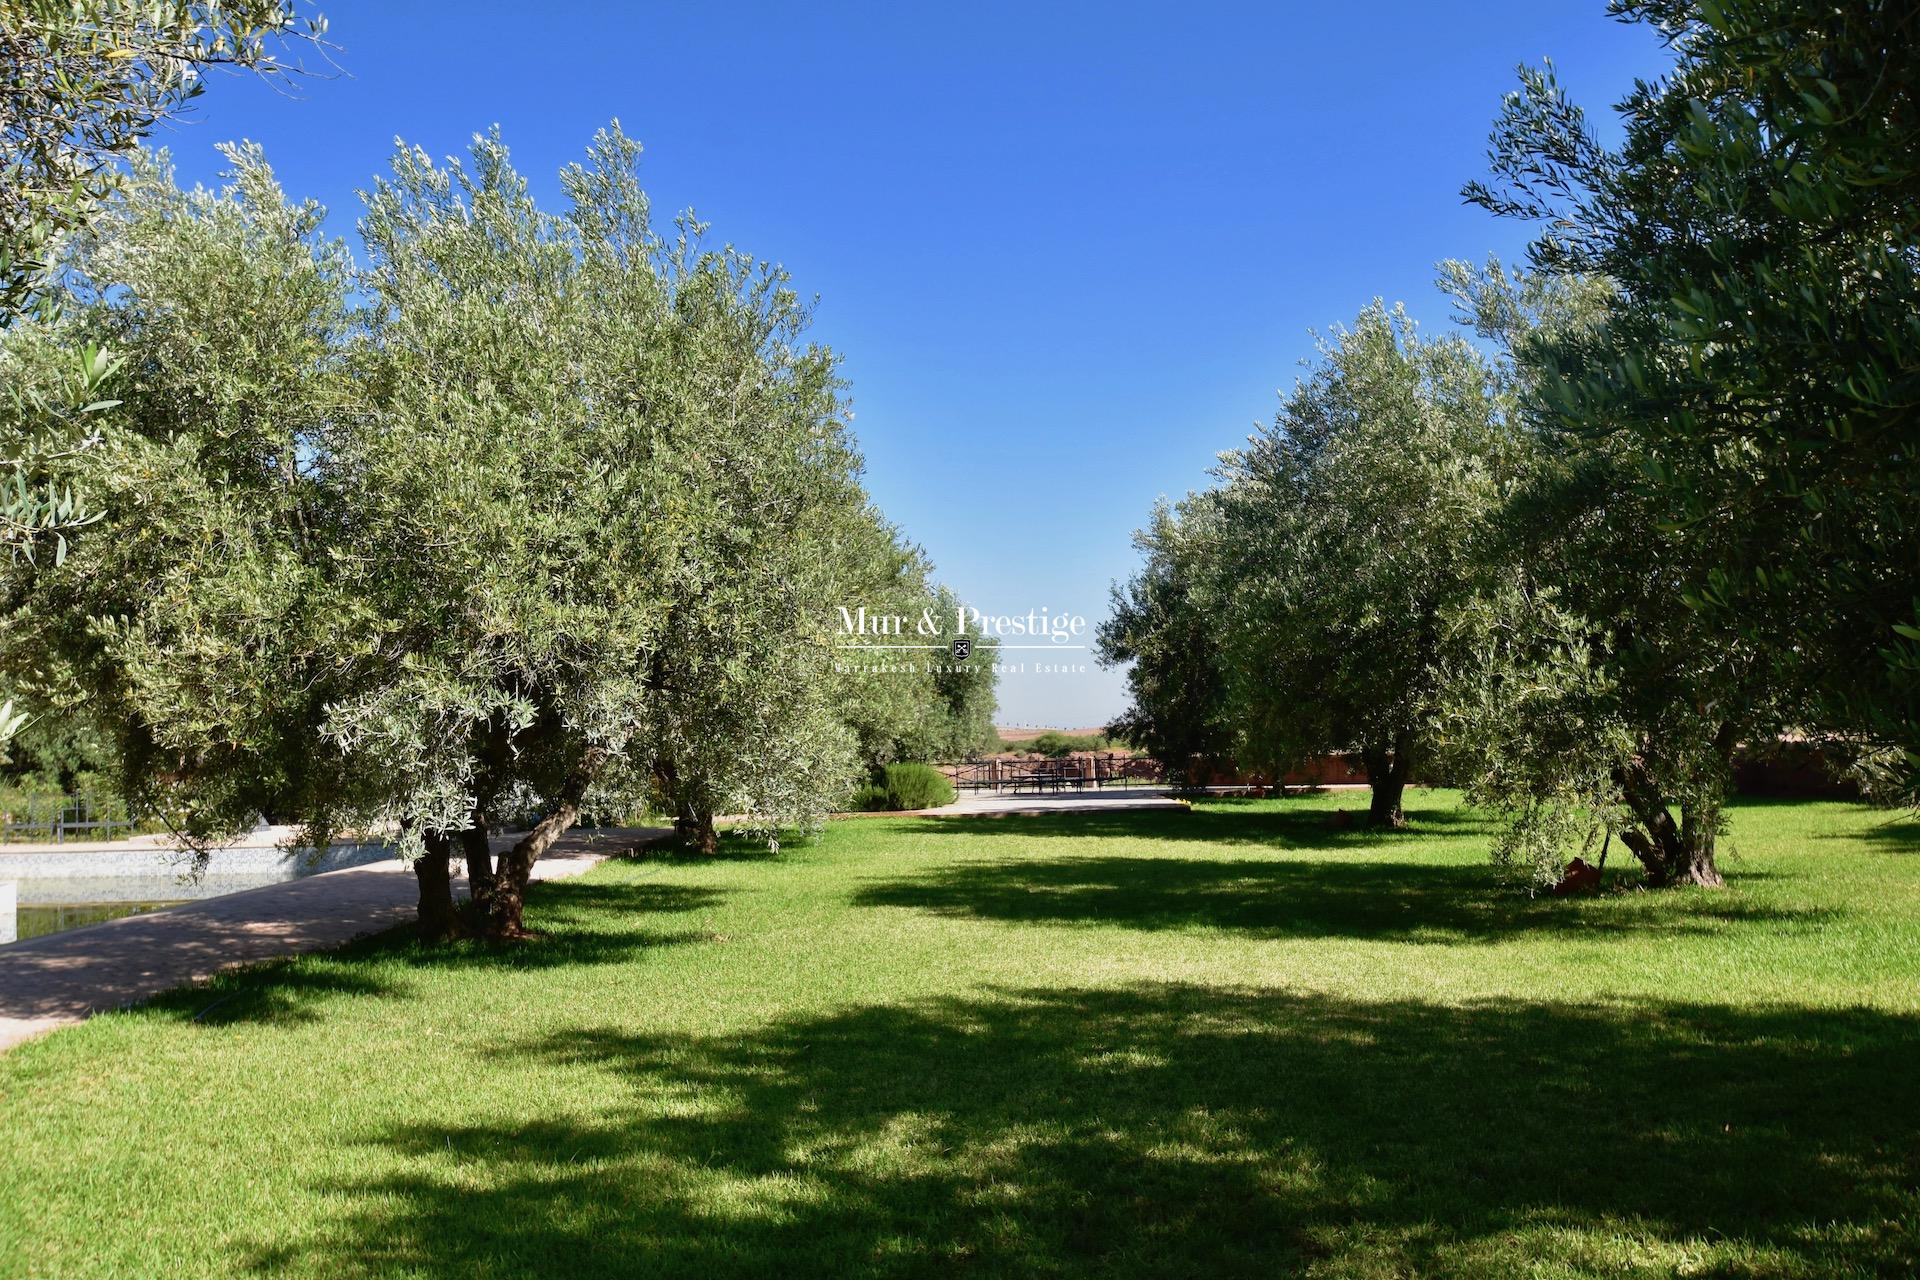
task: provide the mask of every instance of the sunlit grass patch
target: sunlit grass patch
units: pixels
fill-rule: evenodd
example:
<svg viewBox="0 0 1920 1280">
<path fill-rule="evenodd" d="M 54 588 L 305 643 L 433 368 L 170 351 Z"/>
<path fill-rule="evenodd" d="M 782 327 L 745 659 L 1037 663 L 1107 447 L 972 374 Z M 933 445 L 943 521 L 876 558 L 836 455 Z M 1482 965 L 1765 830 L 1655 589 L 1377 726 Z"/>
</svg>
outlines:
<svg viewBox="0 0 1920 1280">
<path fill-rule="evenodd" d="M 1839 803 L 1740 805 L 1726 891 L 1623 892 L 1580 903 L 1525 896 L 1486 865 L 1486 825 L 1446 794 L 1419 794 L 1412 831 L 1375 838 L 1327 825 L 1338 797 L 1202 804 L 1195 812 L 1014 820 L 898 819 L 841 824 L 781 855 L 627 861 L 536 891 L 531 947 L 423 949 L 394 937 L 241 975 L 49 1037 L 0 1058 L 10 1149 L 0 1168 L 0 1274 L 132 1276 L 939 1275 L 1911 1275 L 1920 1264 L 1920 854 L 1886 815 Z"/>
</svg>

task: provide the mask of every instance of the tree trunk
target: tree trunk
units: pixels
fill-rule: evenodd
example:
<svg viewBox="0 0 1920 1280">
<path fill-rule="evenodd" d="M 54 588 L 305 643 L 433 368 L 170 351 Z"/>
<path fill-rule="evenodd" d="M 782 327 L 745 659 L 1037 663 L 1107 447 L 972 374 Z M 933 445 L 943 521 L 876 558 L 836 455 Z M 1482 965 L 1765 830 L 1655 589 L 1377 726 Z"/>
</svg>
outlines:
<svg viewBox="0 0 1920 1280">
<path fill-rule="evenodd" d="M 714 815 L 705 807 L 683 802 L 675 824 L 677 835 L 687 846 L 704 855 L 717 854 L 717 831 Z"/>
<path fill-rule="evenodd" d="M 655 767 L 655 780 L 666 798 L 670 800 L 675 810 L 674 828 L 677 839 L 684 845 L 698 852 L 711 855 L 717 852 L 717 833 L 712 812 L 703 804 L 697 803 L 682 786 L 677 768 L 672 761 L 664 761 Z"/>
<path fill-rule="evenodd" d="M 1671 883 L 1697 885 L 1716 888 L 1724 886 L 1724 879 L 1716 866 L 1716 836 L 1712 825 L 1697 823 L 1692 814 L 1683 810 L 1681 851 L 1675 865 Z"/>
<path fill-rule="evenodd" d="M 489 842 L 490 830 L 485 818 L 476 815 L 474 824 L 460 834 L 460 842 L 464 852 L 470 895 L 471 910 L 479 920 L 488 919 L 489 905 L 495 882 L 493 859 Z"/>
<path fill-rule="evenodd" d="M 578 803 L 564 802 L 499 857 L 487 904 L 489 934 L 498 941 L 526 937 L 523 921 L 524 902 L 534 863 L 577 819 Z"/>
<path fill-rule="evenodd" d="M 443 833 L 428 833 L 425 840 L 426 850 L 412 864 L 419 888 L 417 925 L 420 938 L 428 942 L 443 942 L 458 934 L 456 911 L 451 889 L 451 869 L 452 839 Z"/>
<path fill-rule="evenodd" d="M 1369 825 L 1401 830 L 1407 825 L 1403 805 L 1404 790 L 1410 773 L 1411 761 L 1410 743 L 1406 734 L 1397 736 L 1391 749 L 1368 746 L 1363 747 L 1362 758 L 1367 768 L 1370 788 Z"/>
<path fill-rule="evenodd" d="M 1641 825 L 1620 833 L 1621 840 L 1645 866 L 1649 886 L 1697 885 L 1717 888 L 1724 883 L 1715 861 L 1717 807 L 1683 806 L 1681 820 L 1676 822 L 1666 799 L 1646 769 L 1637 762 L 1622 772 L 1622 796 Z"/>
<path fill-rule="evenodd" d="M 1684 824 L 1676 824 L 1668 817 L 1653 830 L 1630 830 L 1621 832 L 1621 840 L 1641 861 L 1647 872 L 1648 884 L 1653 887 L 1684 885 L 1720 887 L 1724 882 L 1715 862 L 1715 839 L 1711 830 L 1686 833 Z"/>
<path fill-rule="evenodd" d="M 577 820 L 582 799 L 604 759 L 604 752 L 591 748 L 562 789 L 556 808 L 499 857 L 493 876 L 488 905 L 489 935 L 498 941 L 526 937 L 523 921 L 524 901 L 534 864 Z"/>
</svg>

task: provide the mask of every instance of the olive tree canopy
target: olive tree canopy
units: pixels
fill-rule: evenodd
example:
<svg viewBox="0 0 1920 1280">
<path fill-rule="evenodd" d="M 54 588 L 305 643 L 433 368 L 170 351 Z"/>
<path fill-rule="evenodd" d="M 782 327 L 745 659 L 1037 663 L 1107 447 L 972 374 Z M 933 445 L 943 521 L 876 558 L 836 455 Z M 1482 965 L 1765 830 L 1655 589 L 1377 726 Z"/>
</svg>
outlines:
<svg viewBox="0 0 1920 1280">
<path fill-rule="evenodd" d="M 286 201 L 257 149 L 232 149 L 233 184 L 222 193 L 180 193 L 162 158 L 143 162 L 72 256 L 78 330 L 129 353 L 123 400 L 97 447 L 69 460 L 71 478 L 111 494 L 109 513 L 62 561 L 16 568 L 9 664 L 55 696 L 89 704 L 116 730 L 131 789 L 202 842 L 247 824 L 259 810 L 300 816 L 317 840 L 345 827 L 393 829 L 422 875 L 422 919 L 432 933 L 455 928 L 448 867 L 462 856 L 491 930 L 513 935 L 533 862 L 588 808 L 627 814 L 672 786 L 699 789 L 704 813 L 737 813 L 765 831 L 814 823 L 857 773 L 852 688 L 833 668 L 834 601 L 875 579 L 873 528 L 832 353 L 805 339 L 809 313 L 778 269 L 707 240 L 690 214 L 659 233 L 637 178 L 638 147 L 613 127 L 562 175 L 566 212 L 541 211 L 496 134 L 476 137 L 469 159 L 441 164 L 406 146 L 366 195 L 364 263 L 319 234 L 320 210 Z M 5 359 L 31 377 L 53 377 L 56 337 L 29 325 L 10 338 Z M 525 823 L 527 832 L 497 853 L 496 833 Z"/>
</svg>

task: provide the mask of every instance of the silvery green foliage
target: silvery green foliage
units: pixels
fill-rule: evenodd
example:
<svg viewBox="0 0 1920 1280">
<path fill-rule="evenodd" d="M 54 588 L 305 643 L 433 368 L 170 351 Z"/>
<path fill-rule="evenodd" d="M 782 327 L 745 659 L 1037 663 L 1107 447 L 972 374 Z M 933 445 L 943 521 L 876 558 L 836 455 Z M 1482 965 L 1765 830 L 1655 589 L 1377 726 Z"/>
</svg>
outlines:
<svg viewBox="0 0 1920 1280">
<path fill-rule="evenodd" d="M 112 353 L 92 344 L 75 351 L 42 345 L 43 368 L 28 368 L 25 349 L 52 331 L 50 327 L 0 353 L 0 386 L 4 386 L 4 402 L 0 402 L 0 545 L 10 558 L 33 561 L 46 554 L 57 563 L 67 554 L 69 535 L 100 518 L 73 486 L 51 478 L 75 455 L 97 443 L 99 417 L 116 406 L 106 390 L 119 363 Z"/>
<path fill-rule="evenodd" d="M 1560 606 L 1556 590 L 1538 585 L 1524 571 L 1512 570 L 1505 581 L 1448 611 L 1449 661 L 1444 665 L 1430 732 L 1435 754 L 1450 765 L 1471 803 L 1503 819 L 1492 849 L 1495 863 L 1539 887 L 1556 882 L 1570 852 L 1591 851 L 1595 840 L 1630 821 L 1614 773 L 1633 750 L 1634 735 L 1619 711 L 1614 678 L 1593 650 L 1590 623 Z"/>
<path fill-rule="evenodd" d="M 1217 494 L 1193 493 L 1177 505 L 1157 502 L 1146 527 L 1136 532 L 1132 540 L 1144 563 L 1128 583 L 1113 587 L 1112 611 L 1097 632 L 1097 653 L 1104 666 L 1127 665 L 1129 707 L 1109 727 L 1109 732 L 1165 763 L 1189 762 L 1194 781 L 1206 776 L 1210 766 L 1232 757 L 1234 741 L 1218 627 L 1202 606 L 1208 564 L 1222 555 Z"/>
<path fill-rule="evenodd" d="M 98 441 L 101 414 L 112 408 L 114 355 L 93 344 L 48 344 L 60 327 L 61 290 L 53 269 L 63 237 L 85 226 L 123 176 L 118 161 L 158 122 L 178 114 L 205 88 L 200 69 L 213 65 L 249 68 L 265 76 L 291 70 L 269 46 L 295 34 L 317 43 L 325 31 L 324 19 L 314 18 L 299 32 L 292 4 L 276 0 L 238 0 L 145 4 L 90 0 L 0 0 L 0 66 L 5 66 L 5 108 L 0 110 L 0 332 L 19 326 L 34 330 L 24 345 L 41 345 L 52 368 L 21 368 L 19 344 L 0 364 L 0 543 L 10 559 L 65 558 L 69 537 L 99 518 L 97 499 L 73 485 L 71 459 Z"/>
<path fill-rule="evenodd" d="M 1477 593 L 1456 603 L 1443 615 L 1448 641 L 1431 710 L 1430 739 L 1436 759 L 1465 790 L 1469 802 L 1502 818 L 1492 851 L 1495 863 L 1538 888 L 1556 882 L 1570 853 L 1592 853 L 1595 842 L 1629 821 L 1614 774 L 1632 749 L 1633 735 L 1612 700 L 1617 684 L 1594 650 L 1592 623 L 1563 605 L 1561 586 L 1524 563 L 1526 534 L 1551 542 L 1553 530 L 1517 530 L 1520 507 L 1505 505 L 1487 516 L 1489 528 L 1479 543 L 1487 572 Z M 1561 339 L 1597 318 L 1608 292 L 1603 283 L 1508 270 L 1492 258 L 1483 268 L 1460 260 L 1441 263 L 1439 286 L 1454 301 L 1457 317 L 1492 344 L 1492 364 L 1504 395 L 1520 407 L 1528 404 L 1538 345 Z M 1519 480 L 1505 490 L 1502 502 L 1512 505 L 1538 462 L 1538 438 L 1529 429 L 1520 433 Z"/>
<path fill-rule="evenodd" d="M 1278 769 L 1327 752 L 1362 749 L 1392 764 L 1421 755 L 1447 636 L 1443 615 L 1480 586 L 1480 532 L 1511 477 L 1516 448 L 1493 370 L 1486 359 L 1460 338 L 1422 339 L 1404 311 L 1375 304 L 1321 345 L 1319 360 L 1286 400 L 1277 421 L 1222 458 L 1211 554 L 1197 595 L 1217 631 L 1229 710 L 1243 760 Z"/>
<path fill-rule="evenodd" d="M 861 764 L 869 775 L 894 760 L 949 761 L 969 757 L 991 741 L 998 644 L 992 637 L 975 636 L 971 657 L 955 664 L 949 654 L 925 650 L 895 662 L 875 662 L 871 653 L 843 651 L 842 715 L 854 735 Z M 923 553 L 873 509 L 844 521 L 834 540 L 840 566 L 831 601 L 917 621 L 927 615 L 944 628 L 935 641 L 951 640 L 961 602 L 949 588 L 932 580 L 932 569 Z"/>
<path fill-rule="evenodd" d="M 1662 75 L 1640 82 L 1614 107 L 1615 143 L 1606 146 L 1549 66 L 1524 69 L 1493 125 L 1487 182 L 1468 185 L 1468 198 L 1497 213 L 1537 224 L 1529 258 L 1545 272 L 1607 278 L 1614 286 L 1603 323 L 1550 344 L 1541 354 L 1541 395 L 1565 433 L 1620 461 L 1621 499 L 1641 515 L 1640 538 L 1665 544 L 1657 609 L 1697 613 L 1691 633 L 1710 650 L 1779 670 L 1774 695 L 1796 689 L 1795 724 L 1869 746 L 1880 783 L 1899 784 L 1892 747 L 1920 786 L 1920 459 L 1913 446 L 1920 377 L 1920 68 L 1911 3 L 1802 4 L 1781 0 L 1613 0 L 1609 10 L 1660 38 L 1673 57 Z M 1767 697 L 1712 682 L 1681 703 L 1729 706 L 1734 721 Z"/>
<path fill-rule="evenodd" d="M 844 522 L 835 541 L 843 549 L 838 559 L 845 569 L 832 597 L 822 602 L 830 614 L 837 605 L 865 606 L 869 612 L 912 617 L 928 598 L 930 567 L 924 554 L 871 507 L 863 516 Z M 931 706 L 931 682 L 915 674 L 867 669 L 873 666 L 860 651 L 847 650 L 842 655 L 843 712 L 862 764 L 870 771 L 912 752 L 909 744 L 923 734 Z"/>
<path fill-rule="evenodd" d="M 597 136 L 586 161 L 561 175 L 572 206 L 565 217 L 538 211 L 496 134 L 476 138 L 469 162 L 440 165 L 405 147 L 367 197 L 371 339 L 355 357 L 356 375 L 381 396 L 379 418 L 345 431 L 337 455 L 355 507 L 382 545 L 357 558 L 366 595 L 383 601 L 379 646 L 405 656 L 329 717 L 328 734 L 352 750 L 376 749 L 404 761 L 422 823 L 442 822 L 441 798 L 488 788 L 502 767 L 555 795 L 579 772 L 643 777 L 642 763 L 669 759 L 708 788 L 722 811 L 737 804 L 768 824 L 813 820 L 802 786 L 781 785 L 778 771 L 846 773 L 851 754 L 838 747 L 823 597 L 832 581 L 834 524 L 863 506 L 831 354 L 803 340 L 808 314 L 779 270 L 704 240 L 704 227 L 687 215 L 668 237 L 655 232 L 636 174 L 638 148 L 615 128 Z"/>
<path fill-rule="evenodd" d="M 1611 288 L 1573 280 L 1534 280 L 1449 266 L 1446 279 L 1464 314 L 1510 353 L 1500 366 L 1522 414 L 1529 443 L 1520 477 L 1490 522 L 1487 560 L 1499 576 L 1448 616 L 1452 654 L 1444 668 L 1436 737 L 1472 797 L 1513 820 L 1499 847 L 1502 858 L 1539 881 L 1554 879 L 1567 856 L 1611 833 L 1645 864 L 1652 883 L 1719 882 L 1713 856 L 1735 746 L 1777 732 L 1793 708 L 1793 689 L 1764 648 L 1684 604 L 1683 585 L 1713 551 L 1714 537 L 1662 538 L 1659 506 L 1642 488 L 1632 451 L 1617 438 L 1568 427 L 1539 392 L 1543 355 L 1597 323 L 1610 304 Z"/>
<path fill-rule="evenodd" d="M 317 42 L 325 32 L 324 18 L 299 24 L 291 0 L 177 0 L 165 3 L 127 3 L 122 0 L 0 0 L 0 65 L 6 66 L 6 111 L 0 115 L 0 328 L 45 286 L 47 252 L 58 233 L 81 225 L 113 188 L 118 175 L 113 165 L 160 121 L 176 116 L 204 90 L 203 67 L 246 67 L 266 76 L 289 70 L 270 45 L 294 35 Z"/>
<path fill-rule="evenodd" d="M 804 340 L 808 314 L 780 271 L 706 239 L 690 215 L 658 235 L 636 176 L 638 148 L 614 128 L 562 175 L 567 213 L 540 211 L 496 135 L 477 137 L 468 160 L 441 164 L 406 146 L 366 196 L 364 266 L 318 234 L 320 210 L 286 201 L 256 149 L 232 150 L 232 184 L 219 193 L 178 191 L 162 157 L 144 159 L 71 260 L 81 330 L 129 354 L 117 410 L 97 446 L 68 465 L 111 501 L 63 563 L 29 566 L 10 577 L 8 667 L 56 696 L 84 697 L 118 734 L 131 788 L 199 840 L 248 825 L 260 809 L 306 817 L 316 840 L 343 826 L 392 825 L 412 853 L 426 837 L 518 810 L 631 812 L 665 766 L 677 766 L 721 813 L 737 807 L 764 828 L 811 823 L 854 770 L 847 684 L 831 671 L 831 602 L 873 582 L 870 518 L 830 353 Z M 26 331 L 9 339 L 30 356 L 53 341 Z"/>
<path fill-rule="evenodd" d="M 97 445 L 68 457 L 53 478 L 97 497 L 108 517 L 76 533 L 65 561 L 16 566 L 8 581 L 7 674 L 44 706 L 84 700 L 101 721 L 114 727 L 136 799 L 170 817 L 195 841 L 250 824 L 261 808 L 339 791 L 326 755 L 312 751 L 311 728 L 338 669 L 315 658 L 332 643 L 324 574 L 312 550 L 337 515 L 313 465 L 319 429 L 339 412 L 337 349 L 348 323 L 349 264 L 341 247 L 318 238 L 319 209 L 287 203 L 255 150 L 234 149 L 234 183 L 222 193 L 178 191 L 163 155 L 136 158 L 129 178 L 72 246 L 70 323 L 18 326 L 8 339 L 14 356 L 92 340 L 124 354 L 113 385 L 121 404 L 101 419 Z"/>
<path fill-rule="evenodd" d="M 956 663 L 949 653 L 937 654 L 930 680 L 930 695 L 920 695 L 920 705 L 924 710 L 918 735 L 909 740 L 900 758 L 926 762 L 941 762 L 970 758 L 997 739 L 992 722 L 997 705 L 995 664 L 1000 660 L 999 639 L 974 633 L 970 657 Z M 943 638 L 952 637 L 961 600 L 950 588 L 933 582 L 924 589 L 921 606 L 947 622 Z"/>
</svg>

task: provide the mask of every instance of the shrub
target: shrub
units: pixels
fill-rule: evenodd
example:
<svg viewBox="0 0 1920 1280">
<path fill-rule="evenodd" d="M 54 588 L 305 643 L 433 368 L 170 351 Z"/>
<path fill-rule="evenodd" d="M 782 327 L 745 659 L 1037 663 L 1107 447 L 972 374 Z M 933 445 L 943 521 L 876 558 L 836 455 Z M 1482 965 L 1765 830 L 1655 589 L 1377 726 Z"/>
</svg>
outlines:
<svg viewBox="0 0 1920 1280">
<path fill-rule="evenodd" d="M 859 812 L 908 810 L 940 807 L 952 803 L 956 797 L 955 788 L 942 772 L 923 764 L 897 763 L 886 766 L 881 780 L 864 784 L 854 790 L 847 802 L 847 811 Z"/>
<path fill-rule="evenodd" d="M 919 809 L 940 807 L 953 803 L 956 797 L 955 789 L 949 779 L 938 770 L 923 764 L 898 763 L 885 766 L 885 787 L 893 809 Z"/>
<path fill-rule="evenodd" d="M 895 811 L 942 807 L 953 802 L 956 797 L 954 786 L 940 771 L 922 764 L 895 764 L 886 766 L 883 781 L 865 783 L 854 790 L 846 803 L 846 812 Z"/>
</svg>

